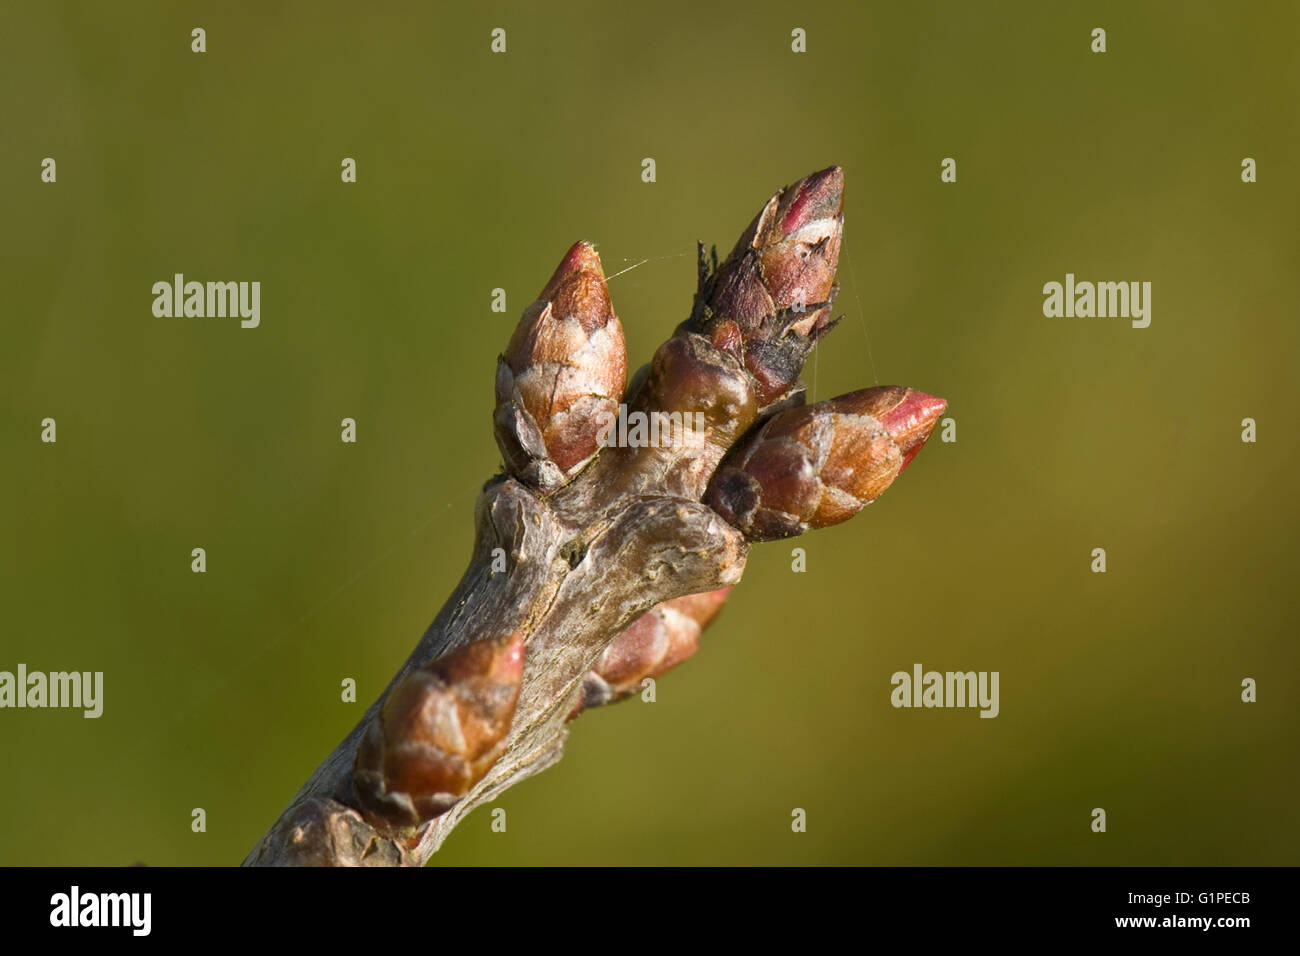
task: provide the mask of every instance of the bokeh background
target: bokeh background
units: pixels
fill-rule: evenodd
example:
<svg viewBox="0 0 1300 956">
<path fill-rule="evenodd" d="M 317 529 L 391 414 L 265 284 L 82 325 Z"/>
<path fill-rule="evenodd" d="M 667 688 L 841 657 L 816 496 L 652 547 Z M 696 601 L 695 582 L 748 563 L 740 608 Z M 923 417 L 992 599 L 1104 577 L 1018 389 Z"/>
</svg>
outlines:
<svg viewBox="0 0 1300 956">
<path fill-rule="evenodd" d="M 847 171 L 846 235 L 840 270 L 842 323 L 806 370 L 816 398 L 872 384 L 906 384 L 947 397 L 959 440 L 931 443 L 894 489 L 852 522 L 804 538 L 809 572 L 791 573 L 790 543 L 756 547 L 745 579 L 694 660 L 660 680 L 656 704 L 628 702 L 579 719 L 560 765 L 504 794 L 505 835 L 478 809 L 434 858 L 434 864 L 1275 864 L 1299 862 L 1296 431 L 1299 16 L 1294 3 L 584 4 L 393 5 L 7 3 L 0 15 L 0 668 L 104 670 L 105 712 L 0 711 L 0 864 L 235 864 L 386 683 L 458 579 L 470 550 L 472 498 L 499 461 L 490 428 L 493 365 L 517 318 L 575 238 L 597 241 L 609 274 L 650 258 L 609 283 L 635 366 L 689 311 L 698 237 L 727 249 L 774 189 L 834 162 Z M 889 676 L 913 665 L 1001 672 L 1001 715 L 891 708 Z M 233 319 L 154 319 L 151 285 L 177 272 L 199 280 L 261 280 L 262 327 L 243 331 Z M 1153 323 L 1043 317 L 1041 286 L 1069 272 L 1082 279 L 1152 281 Z M 339 442 L 341 418 L 358 420 L 358 444 Z M 507 29 L 508 53 L 489 52 L 490 29 Z M 360 703 L 340 702 L 342 678 L 358 680 Z M 358 183 L 340 183 L 341 158 L 357 159 Z M 191 548 L 207 549 L 208 573 L 190 573 Z M 57 159 L 58 184 L 39 182 L 44 156 Z M 1090 573 L 1092 548 L 1107 548 L 1108 573 Z M 58 444 L 39 442 L 44 417 L 58 420 Z M 1244 156 L 1258 160 L 1258 184 L 1240 182 Z M 939 182 L 942 158 L 958 160 L 958 182 Z M 1091 833 L 1091 808 L 1107 809 L 1108 833 Z M 508 290 L 508 314 L 489 311 L 494 287 Z M 1258 680 L 1258 703 L 1240 702 L 1242 678 Z M 194 26 L 207 29 L 207 54 L 189 51 Z M 1109 31 L 1105 55 L 1089 52 L 1095 26 Z M 808 53 L 790 52 L 792 28 L 807 30 Z M 207 833 L 190 832 L 191 808 L 207 810 Z M 1239 440 L 1245 416 L 1258 420 L 1258 443 Z M 790 832 L 794 807 L 808 811 L 807 833 Z M 642 158 L 656 159 L 658 182 L 641 182 Z"/>
</svg>

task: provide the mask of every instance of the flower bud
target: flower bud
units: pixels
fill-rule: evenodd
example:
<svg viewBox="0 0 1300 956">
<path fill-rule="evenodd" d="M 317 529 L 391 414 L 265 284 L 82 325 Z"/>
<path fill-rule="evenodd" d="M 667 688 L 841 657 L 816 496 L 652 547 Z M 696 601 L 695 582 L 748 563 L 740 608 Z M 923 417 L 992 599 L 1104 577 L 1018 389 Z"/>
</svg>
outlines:
<svg viewBox="0 0 1300 956">
<path fill-rule="evenodd" d="M 788 537 L 845 521 L 884 492 L 925 443 L 946 406 L 944 400 L 902 387 L 888 386 L 862 390 L 809 406 L 790 408 L 766 420 L 730 454 L 712 478 L 704 500 L 753 542 Z"/>
<path fill-rule="evenodd" d="M 565 483 L 589 461 L 598 450 L 597 435 L 604 414 L 616 417 L 627 377 L 625 345 L 621 326 L 612 309 L 599 256 L 592 245 L 579 241 L 569 251 L 537 300 L 527 307 L 498 365 L 495 387 L 497 406 L 494 418 L 496 436 L 508 469 L 521 479 L 549 493 Z"/>
<path fill-rule="evenodd" d="M 503 752 L 519 695 L 524 657 L 524 636 L 517 633 L 503 639 L 486 639 L 471 643 L 407 674 L 394 686 L 367 730 L 357 753 L 353 777 L 361 807 L 375 820 L 396 828 L 412 828 L 433 819 L 451 807 L 483 777 Z"/>
<path fill-rule="evenodd" d="M 713 591 L 689 595 L 660 603 L 637 619 L 607 646 L 584 681 L 582 698 L 568 717 L 572 719 L 585 708 L 614 702 L 636 693 L 645 678 L 659 676 L 693 655 L 698 648 L 700 635 L 719 614 L 732 588 L 725 587 Z"/>
<path fill-rule="evenodd" d="M 723 265 L 709 276 L 703 269 L 695 309 L 685 328 L 707 336 L 715 347 L 733 354 L 756 379 L 758 404 L 767 405 L 784 395 L 797 381 L 806 358 L 818 339 L 836 324 L 830 318 L 842 231 L 843 172 L 839 167 L 829 167 L 775 193 L 749 226 Z"/>
</svg>

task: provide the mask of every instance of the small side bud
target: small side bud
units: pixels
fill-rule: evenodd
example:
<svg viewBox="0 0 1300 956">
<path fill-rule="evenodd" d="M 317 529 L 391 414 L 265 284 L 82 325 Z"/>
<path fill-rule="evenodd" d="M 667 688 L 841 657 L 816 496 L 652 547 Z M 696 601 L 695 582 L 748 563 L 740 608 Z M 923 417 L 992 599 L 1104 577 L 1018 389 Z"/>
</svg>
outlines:
<svg viewBox="0 0 1300 956">
<path fill-rule="evenodd" d="M 361 807 L 373 821 L 394 829 L 417 827 L 447 811 L 481 779 L 502 754 L 519 695 L 524 657 L 524 636 L 517 633 L 506 638 L 476 641 L 406 675 L 393 689 L 369 727 L 357 753 L 353 777 Z"/>
<path fill-rule="evenodd" d="M 636 408 L 671 413 L 700 414 L 705 425 L 703 440 L 709 446 L 703 453 L 692 450 L 684 457 L 679 449 L 673 449 L 672 456 L 687 459 L 681 463 L 693 472 L 703 471 L 701 486 L 732 444 L 755 420 L 759 411 L 750 378 L 728 357 L 701 336 L 687 334 L 671 337 L 656 351 L 637 399 Z"/>
<path fill-rule="evenodd" d="M 602 422 L 616 417 L 627 379 L 626 352 L 621 326 L 612 309 L 599 256 L 592 245 L 579 241 L 569 251 L 537 300 L 527 307 L 499 363 L 496 378 L 495 433 L 509 471 L 542 491 L 551 492 L 568 481 L 596 454 Z"/>
<path fill-rule="evenodd" d="M 884 492 L 925 443 L 946 406 L 944 400 L 906 388 L 887 386 L 858 391 L 813 405 L 788 409 L 766 420 L 731 453 L 712 478 L 704 500 L 753 542 L 789 537 L 847 520 Z"/>
<path fill-rule="evenodd" d="M 646 677 L 658 677 L 694 654 L 698 648 L 700 635 L 718 615 L 731 590 L 726 588 L 685 596 L 660 603 L 637 619 L 607 646 L 584 681 L 582 697 L 567 719 L 574 719 L 584 708 L 616 702 L 637 693 Z"/>
</svg>

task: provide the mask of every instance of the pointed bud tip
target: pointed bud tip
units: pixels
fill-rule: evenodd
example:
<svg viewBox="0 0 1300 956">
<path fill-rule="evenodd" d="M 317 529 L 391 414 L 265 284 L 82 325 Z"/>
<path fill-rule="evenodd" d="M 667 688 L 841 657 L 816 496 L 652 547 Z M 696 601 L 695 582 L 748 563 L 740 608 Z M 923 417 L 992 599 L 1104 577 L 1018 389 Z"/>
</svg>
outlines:
<svg viewBox="0 0 1300 956">
<path fill-rule="evenodd" d="M 593 243 L 583 240 L 579 240 L 573 244 L 567 252 L 560 266 L 560 271 L 588 270 L 601 271 L 602 265 L 599 255 Z"/>
<path fill-rule="evenodd" d="M 558 320 L 574 315 L 588 330 L 606 324 L 613 315 L 602 264 L 594 245 L 585 241 L 577 241 L 568 251 L 539 296 L 539 301 L 552 303 L 552 313 Z"/>
<path fill-rule="evenodd" d="M 842 211 L 844 180 L 843 169 L 838 166 L 833 166 L 807 176 L 787 189 L 782 199 L 784 213 L 780 221 L 782 233 L 789 235 L 811 222 L 822 219 L 839 217 Z"/>
<path fill-rule="evenodd" d="M 553 298 L 566 282 L 587 273 L 604 278 L 602 263 L 594 245 L 589 242 L 580 240 L 571 246 L 556 269 L 539 297 L 544 300 Z"/>
<path fill-rule="evenodd" d="M 899 403 L 892 410 L 878 417 L 902 452 L 903 461 L 899 472 L 913 460 L 928 439 L 947 406 L 946 400 L 929 394 L 909 389 Z"/>
</svg>

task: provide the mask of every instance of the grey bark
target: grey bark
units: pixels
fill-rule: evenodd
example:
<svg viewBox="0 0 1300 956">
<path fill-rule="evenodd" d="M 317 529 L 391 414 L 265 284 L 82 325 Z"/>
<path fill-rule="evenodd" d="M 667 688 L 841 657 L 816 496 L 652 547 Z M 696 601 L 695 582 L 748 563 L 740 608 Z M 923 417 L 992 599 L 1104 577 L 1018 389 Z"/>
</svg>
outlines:
<svg viewBox="0 0 1300 956">
<path fill-rule="evenodd" d="M 606 645 L 637 617 L 659 602 L 736 583 L 743 571 L 747 549 L 743 536 L 707 506 L 680 495 L 654 494 L 649 481 L 632 482 L 641 493 L 608 501 L 607 468 L 590 468 L 556 498 L 547 500 L 511 477 L 499 477 L 487 483 L 476 505 L 476 545 L 462 580 L 386 690 L 298 792 L 280 818 L 245 859 L 244 865 L 423 865 L 467 813 L 560 759 L 567 733 L 565 722 L 581 691 L 583 678 Z M 357 811 L 351 771 L 361 737 L 396 682 L 409 671 L 469 642 L 521 630 L 528 634 L 523 683 L 504 755 L 472 790 L 451 809 L 425 826 L 411 846 L 381 834 Z M 620 455 L 612 448 L 605 457 L 622 460 L 620 470 L 641 471 L 652 461 L 663 484 L 663 455 Z M 710 467 L 683 488 L 679 469 L 674 489 L 702 494 Z M 505 572 L 491 573 L 493 549 L 501 547 L 508 557 Z"/>
</svg>

